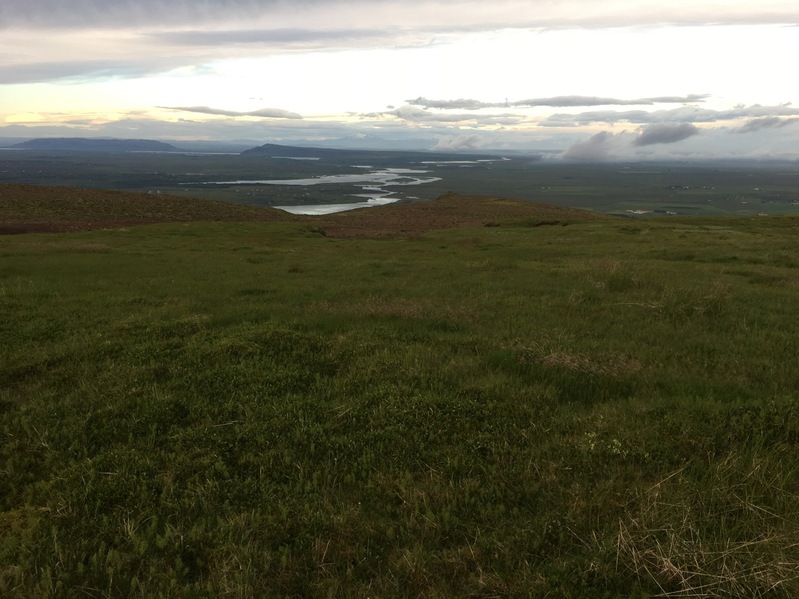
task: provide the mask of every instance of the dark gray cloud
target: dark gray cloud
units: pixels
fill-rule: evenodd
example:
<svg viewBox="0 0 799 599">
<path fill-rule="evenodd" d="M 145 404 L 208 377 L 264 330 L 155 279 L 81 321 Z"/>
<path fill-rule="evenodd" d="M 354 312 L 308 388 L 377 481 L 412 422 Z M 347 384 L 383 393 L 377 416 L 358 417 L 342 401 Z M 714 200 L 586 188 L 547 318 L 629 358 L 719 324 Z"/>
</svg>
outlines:
<svg viewBox="0 0 799 599">
<path fill-rule="evenodd" d="M 411 105 L 405 105 L 387 113 L 402 120 L 409 121 L 420 122 L 434 120 L 438 122 L 459 122 L 465 119 L 459 115 L 438 115 Z M 365 115 L 368 116 L 379 116 L 377 115 Z"/>
<path fill-rule="evenodd" d="M 158 58 L 147 61 L 115 61 L 105 60 L 50 62 L 44 62 L 16 65 L 0 65 L 0 84 L 25 84 L 49 81 L 79 81 L 92 79 L 123 78 L 136 78 L 170 69 L 180 65 L 181 62 Z"/>
<path fill-rule="evenodd" d="M 672 144 L 696 135 L 701 131 L 693 125 L 684 123 L 662 123 L 644 127 L 640 129 L 637 135 L 624 132 L 615 134 L 607 131 L 602 131 L 588 138 L 577 141 L 558 156 L 565 160 L 594 162 L 646 157 L 646 153 L 641 153 L 637 148 L 661 144 Z"/>
<path fill-rule="evenodd" d="M 597 106 L 608 105 L 652 105 L 660 103 L 680 103 L 680 104 L 701 102 L 708 98 L 710 94 L 691 94 L 687 96 L 666 96 L 632 99 L 627 100 L 623 99 L 587 96 L 561 96 L 517 101 L 511 105 L 518 106 L 526 106 L 533 107 L 537 106 L 560 107 Z"/>
<path fill-rule="evenodd" d="M 613 156 L 613 149 L 614 143 L 618 138 L 613 134 L 605 130 L 594 135 L 587 139 L 576 142 L 559 156 L 565 160 L 584 161 L 589 162 L 610 160 Z"/>
<path fill-rule="evenodd" d="M 252 111 L 235 111 L 213 108 L 205 106 L 177 107 L 162 106 L 161 108 L 171 110 L 181 111 L 204 114 L 234 117 L 252 117 L 274 119 L 303 119 L 302 115 L 292 112 L 280 109 L 270 108 L 265 108 Z"/>
<path fill-rule="evenodd" d="M 86 28 L 118 26 L 131 27 L 144 25 L 159 26 L 182 23 L 213 22 L 222 17 L 256 15 L 261 11 L 287 4 L 280 0 L 139 0 L 133 2 L 129 0 L 26 0 L 22 1 L 10 0 L 0 4 L 0 28 L 11 26 L 70 28 Z M 306 0 L 300 5 L 319 3 Z"/>
<path fill-rule="evenodd" d="M 432 100 L 422 97 L 412 100 L 406 100 L 407 104 L 413 106 L 420 106 L 425 108 L 446 109 L 474 110 L 488 107 L 505 106 L 505 104 L 488 103 L 470 99 L 446 100 Z"/>
<path fill-rule="evenodd" d="M 782 118 L 773 116 L 752 119 L 743 126 L 736 130 L 737 133 L 749 133 L 765 129 L 771 129 L 780 128 L 799 123 L 799 118 Z"/>
<path fill-rule="evenodd" d="M 643 99 L 652 104 L 663 103 L 690 103 L 701 102 L 710 97 L 710 94 L 690 94 L 686 96 L 663 96 L 647 98 Z"/>
<path fill-rule="evenodd" d="M 641 129 L 640 133 L 633 143 L 636 146 L 645 146 L 649 145 L 674 143 L 688 138 L 695 135 L 699 134 L 700 130 L 692 124 L 688 123 L 661 123 L 647 126 Z"/>
<path fill-rule="evenodd" d="M 151 34 L 147 37 L 157 42 L 179 45 L 200 46 L 239 45 L 280 45 L 336 43 L 370 40 L 377 40 L 386 38 L 386 32 L 363 29 L 331 29 L 327 30 L 294 28 L 283 28 L 281 29 L 266 29 L 207 31 L 201 30 L 161 32 Z"/>
<path fill-rule="evenodd" d="M 216 56 L 218 47 L 263 45 L 271 47 L 319 47 L 342 46 L 350 42 L 382 39 L 383 33 L 355 30 L 316 31 L 301 29 L 221 31 L 196 31 L 143 34 L 131 40 L 127 40 L 114 52 L 137 58 L 105 59 L 69 59 L 58 61 L 14 63 L 4 64 L 0 54 L 0 84 L 26 84 L 53 81 L 73 80 L 77 81 L 116 78 L 135 78 L 164 72 L 178 68 L 190 68 L 196 72 L 204 67 L 198 66 Z M 98 55 L 97 50 L 88 45 L 87 55 Z M 198 54 L 197 47 L 202 49 Z"/>
<path fill-rule="evenodd" d="M 429 124 L 469 124 L 492 125 L 514 125 L 522 121 L 524 117 L 510 114 L 494 115 L 463 114 L 453 113 L 442 114 L 429 111 L 410 104 L 407 104 L 396 109 L 383 113 L 377 113 L 360 115 L 366 118 L 377 118 L 383 115 L 389 115 L 405 121 Z"/>
<path fill-rule="evenodd" d="M 782 0 L 761 0 L 754 6 L 741 2 L 726 3 L 723 10 L 690 0 L 674 0 L 668 3 L 640 0 L 609 2 L 601 0 L 563 0 L 556 2 L 540 0 L 516 1 L 494 0 L 487 9 L 486 3 L 475 0 L 372 0 L 361 2 L 350 0 L 135 0 L 4 0 L 0 5 L 0 28 L 18 26 L 70 28 L 165 26 L 193 23 L 216 23 L 224 19 L 244 20 L 259 17 L 271 11 L 313 12 L 313 8 L 336 9 L 340 13 L 348 11 L 373 22 L 396 23 L 399 16 L 405 21 L 424 22 L 425 10 L 432 9 L 432 15 L 426 21 L 437 20 L 440 27 L 457 20 L 459 27 L 609 27 L 658 23 L 691 24 L 725 23 L 799 23 L 799 10 L 793 3 Z M 391 10 L 375 10 L 368 14 L 360 14 L 378 4 L 387 5 Z M 520 10 L 520 4 L 529 10 Z"/>
<path fill-rule="evenodd" d="M 475 110 L 485 108 L 516 107 L 569 107 L 627 105 L 647 105 L 675 103 L 683 104 L 701 102 L 709 96 L 708 94 L 691 94 L 686 96 L 667 96 L 633 99 L 625 99 L 591 96 L 572 95 L 530 99 L 492 103 L 469 99 L 445 100 L 433 100 L 422 97 L 407 101 L 410 105 L 439 109 L 458 109 Z"/>
<path fill-rule="evenodd" d="M 563 113 L 556 113 L 539 122 L 541 126 L 562 127 L 578 127 L 598 123 L 606 123 L 610 124 L 626 122 L 636 124 L 650 124 L 666 122 L 700 123 L 710 123 L 741 118 L 755 118 L 781 116 L 799 116 L 799 108 L 795 108 L 789 105 L 771 106 L 752 105 L 747 107 L 740 106 L 727 110 L 715 110 L 691 106 L 685 106 L 678 108 L 666 110 L 657 110 L 649 112 L 644 110 L 622 111 L 607 110 L 603 111 L 589 111 L 575 114 Z"/>
</svg>

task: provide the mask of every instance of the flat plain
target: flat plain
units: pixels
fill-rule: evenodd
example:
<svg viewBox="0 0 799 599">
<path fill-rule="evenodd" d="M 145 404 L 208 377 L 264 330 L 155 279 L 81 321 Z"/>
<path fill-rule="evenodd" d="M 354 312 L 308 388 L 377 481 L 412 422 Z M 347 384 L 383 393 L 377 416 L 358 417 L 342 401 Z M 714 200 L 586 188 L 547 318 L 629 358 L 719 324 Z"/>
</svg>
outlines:
<svg viewBox="0 0 799 599">
<path fill-rule="evenodd" d="M 126 153 L 15 151 L 0 151 L 0 182 L 134 191 L 154 195 L 165 194 L 271 207 L 287 205 L 322 205 L 359 201 L 357 195 L 370 192 L 368 183 L 323 183 L 307 186 L 256 183 L 260 181 L 287 181 L 335 175 L 357 175 L 391 168 L 424 171 L 423 177 L 433 181 L 419 185 L 389 185 L 381 187 L 401 203 L 428 201 L 449 193 L 516 198 L 622 216 L 694 216 L 799 214 L 799 171 L 794 163 L 763 162 L 592 164 L 568 163 L 528 156 L 469 155 L 420 153 L 317 150 L 274 146 L 273 154 Z M 238 181 L 253 181 L 249 184 L 231 183 Z"/>
</svg>

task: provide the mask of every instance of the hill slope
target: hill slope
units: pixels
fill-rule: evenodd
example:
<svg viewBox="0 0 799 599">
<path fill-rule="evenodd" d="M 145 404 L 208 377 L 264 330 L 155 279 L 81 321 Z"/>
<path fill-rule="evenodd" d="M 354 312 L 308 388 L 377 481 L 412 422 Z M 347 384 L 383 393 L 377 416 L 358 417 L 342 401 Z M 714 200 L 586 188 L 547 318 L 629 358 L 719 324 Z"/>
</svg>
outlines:
<svg viewBox="0 0 799 599">
<path fill-rule="evenodd" d="M 430 202 L 372 207 L 318 217 L 296 216 L 277 209 L 166 195 L 154 195 L 106 190 L 9 184 L 0 184 L 0 233 L 51 232 L 86 230 L 168 222 L 213 221 L 266 221 L 273 220 L 313 222 L 326 235 L 333 237 L 379 237 L 415 235 L 429 230 L 487 226 L 518 219 L 531 220 L 533 224 L 549 224 L 606 218 L 602 215 L 582 210 L 527 201 L 478 196 L 464 196 L 448 194 Z"/>
<path fill-rule="evenodd" d="M 154 195 L 106 190 L 10 184 L 0 184 L 0 233 L 53 232 L 87 230 L 166 222 L 299 220 L 298 218 L 275 209 L 166 195 Z"/>
<path fill-rule="evenodd" d="M 357 238 L 344 241 L 310 233 L 308 223 L 192 223 L 71 234 L 0 236 L 0 597 L 586 597 L 799 598 L 799 369 L 791 358 L 799 352 L 797 216 L 768 218 L 596 220 L 560 227 L 480 227 L 387 241 Z M 415 213 L 419 220 L 529 206 L 495 199 L 445 197 L 429 204 L 341 215 L 326 224 Z M 121 195 L 118 207 L 164 198 Z"/>
<path fill-rule="evenodd" d="M 467 196 L 449 193 L 432 201 L 407 204 L 395 204 L 355 210 L 328 215 L 321 220 L 321 225 L 328 236 L 375 237 L 418 234 L 429 230 L 489 226 L 497 226 L 504 222 L 524 220 L 533 225 L 566 223 L 581 220 L 607 219 L 604 215 L 583 210 L 529 201 L 485 196 Z"/>
</svg>

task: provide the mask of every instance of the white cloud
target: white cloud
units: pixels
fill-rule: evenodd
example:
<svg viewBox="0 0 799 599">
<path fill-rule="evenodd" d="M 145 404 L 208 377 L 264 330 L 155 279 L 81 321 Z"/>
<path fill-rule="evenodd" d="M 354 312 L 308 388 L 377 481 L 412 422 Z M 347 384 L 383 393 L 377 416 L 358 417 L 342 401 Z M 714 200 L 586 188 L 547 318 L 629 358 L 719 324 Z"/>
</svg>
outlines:
<svg viewBox="0 0 799 599">
<path fill-rule="evenodd" d="M 303 119 L 302 115 L 292 112 L 280 109 L 272 108 L 265 108 L 249 111 L 234 111 L 222 109 L 218 109 L 205 106 L 193 106 L 191 107 L 160 107 L 169 110 L 191 112 L 203 114 L 233 117 L 253 117 L 271 119 Z"/>
</svg>

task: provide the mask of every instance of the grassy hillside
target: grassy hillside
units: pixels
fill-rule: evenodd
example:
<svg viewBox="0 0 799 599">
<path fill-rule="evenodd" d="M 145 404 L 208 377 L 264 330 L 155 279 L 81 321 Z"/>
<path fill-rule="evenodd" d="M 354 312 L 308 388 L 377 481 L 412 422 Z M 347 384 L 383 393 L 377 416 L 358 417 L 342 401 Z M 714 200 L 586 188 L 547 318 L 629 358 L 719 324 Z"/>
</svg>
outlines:
<svg viewBox="0 0 799 599">
<path fill-rule="evenodd" d="M 101 189 L 84 189 L 65 187 L 10 184 L 0 184 L 0 234 L 32 232 L 60 232 L 120 227 L 161 222 L 299 220 L 284 212 L 269 208 L 166 195 L 125 192 Z"/>
<path fill-rule="evenodd" d="M 0 596 L 381 597 L 641 597 L 645 596 L 794 597 L 799 593 L 799 400 L 796 217 L 636 221 L 565 218 L 513 217 L 464 228 L 431 230 L 382 239 L 335 237 L 315 222 L 168 223 L 117 230 L 0 236 Z"/>
<path fill-rule="evenodd" d="M 350 211 L 319 217 L 298 216 L 273 208 L 167 195 L 124 192 L 111 190 L 45 186 L 0 184 L 0 234 L 35 232 L 68 232 L 169 222 L 246 221 L 289 221 L 310 223 L 326 235 L 344 237 L 387 237 L 406 236 L 436 229 L 482 226 L 497 226 L 506 221 L 524 219 L 531 225 L 554 224 L 604 218 L 598 214 L 581 210 L 527 201 L 490 197 L 447 194 L 435 200 L 411 205 L 390 205 Z"/>
</svg>

